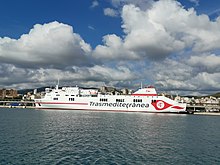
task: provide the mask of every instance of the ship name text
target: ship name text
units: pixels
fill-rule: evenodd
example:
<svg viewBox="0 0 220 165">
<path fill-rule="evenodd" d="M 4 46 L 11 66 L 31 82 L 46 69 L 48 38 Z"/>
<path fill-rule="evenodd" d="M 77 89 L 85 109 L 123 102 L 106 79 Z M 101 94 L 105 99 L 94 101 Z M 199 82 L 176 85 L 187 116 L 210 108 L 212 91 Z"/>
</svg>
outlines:
<svg viewBox="0 0 220 165">
<path fill-rule="evenodd" d="M 90 102 L 90 106 L 96 106 L 111 107 L 124 107 L 128 108 L 132 107 L 132 108 L 136 107 L 143 108 L 148 108 L 149 106 L 149 104 L 141 103 L 108 103 L 94 102 Z"/>
</svg>

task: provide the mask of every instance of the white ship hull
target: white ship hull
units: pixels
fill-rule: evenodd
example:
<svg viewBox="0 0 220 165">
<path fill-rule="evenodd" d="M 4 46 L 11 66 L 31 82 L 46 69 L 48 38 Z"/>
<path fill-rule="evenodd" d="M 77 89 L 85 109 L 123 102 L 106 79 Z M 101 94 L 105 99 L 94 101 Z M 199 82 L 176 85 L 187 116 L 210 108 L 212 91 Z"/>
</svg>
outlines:
<svg viewBox="0 0 220 165">
<path fill-rule="evenodd" d="M 41 99 L 35 99 L 36 109 L 51 109 L 56 110 L 54 109 L 65 110 L 77 110 L 100 111 L 104 111 L 127 112 L 142 112 L 163 113 L 186 113 L 186 104 L 180 103 L 175 102 L 175 101 L 163 96 L 158 96 L 154 93 L 150 93 L 146 94 L 138 93 L 131 95 L 80 95 L 79 91 L 78 91 L 73 88 L 69 91 L 65 89 L 54 89 L 53 91 L 46 93 L 45 97 Z"/>
</svg>

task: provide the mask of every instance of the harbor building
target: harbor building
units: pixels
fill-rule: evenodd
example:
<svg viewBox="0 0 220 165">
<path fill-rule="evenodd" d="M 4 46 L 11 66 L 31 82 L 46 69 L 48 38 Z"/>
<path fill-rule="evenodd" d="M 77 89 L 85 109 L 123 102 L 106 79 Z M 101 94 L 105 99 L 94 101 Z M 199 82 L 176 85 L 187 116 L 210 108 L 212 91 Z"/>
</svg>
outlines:
<svg viewBox="0 0 220 165">
<path fill-rule="evenodd" d="M 0 89 L 0 99 L 10 98 L 14 98 L 18 96 L 17 90 L 13 89 Z"/>
</svg>

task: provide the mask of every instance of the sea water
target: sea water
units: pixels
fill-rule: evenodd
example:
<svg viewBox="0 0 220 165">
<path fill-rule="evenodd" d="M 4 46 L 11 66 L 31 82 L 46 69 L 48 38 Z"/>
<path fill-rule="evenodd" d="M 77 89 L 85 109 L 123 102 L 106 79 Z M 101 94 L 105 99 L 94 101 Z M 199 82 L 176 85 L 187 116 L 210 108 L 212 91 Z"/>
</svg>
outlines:
<svg viewBox="0 0 220 165">
<path fill-rule="evenodd" d="M 79 111 L 62 111 L 52 110 L 48 111 L 29 109 L 8 109 L 0 108 L 0 164 L 3 165 L 36 165 L 34 164 L 47 165 L 78 164 L 96 164 L 103 165 L 108 164 L 112 165 L 117 164 L 131 165 L 146 164 L 152 165 L 175 164 L 196 164 L 194 165 L 202 164 L 207 165 L 220 164 L 220 116 L 181 115 L 169 114 L 128 113 L 99 112 Z"/>
</svg>

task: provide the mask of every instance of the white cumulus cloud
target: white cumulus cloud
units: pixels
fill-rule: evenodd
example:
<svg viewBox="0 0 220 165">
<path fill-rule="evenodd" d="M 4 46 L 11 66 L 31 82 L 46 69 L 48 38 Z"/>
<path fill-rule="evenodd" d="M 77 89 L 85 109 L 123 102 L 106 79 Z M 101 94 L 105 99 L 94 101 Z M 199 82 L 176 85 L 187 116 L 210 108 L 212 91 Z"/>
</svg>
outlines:
<svg viewBox="0 0 220 165">
<path fill-rule="evenodd" d="M 171 54 L 180 52 L 186 49 L 196 52 L 202 52 L 220 48 L 219 44 L 220 40 L 220 22 L 218 19 L 215 21 L 211 21 L 207 15 L 198 15 L 194 9 L 185 9 L 179 2 L 171 0 L 162 0 L 154 3 L 150 9 L 142 10 L 140 8 L 133 5 L 125 5 L 123 8 L 121 17 L 123 22 L 122 27 L 124 31 L 125 35 L 123 38 L 116 36 L 114 38 L 118 37 L 120 41 L 120 47 L 122 52 L 130 52 L 127 54 L 134 54 L 140 58 L 161 59 L 165 58 L 171 55 Z M 116 47 L 109 45 L 105 45 L 106 37 L 104 37 L 104 45 L 98 45 L 97 49 L 101 48 L 110 54 L 114 54 L 114 57 L 121 57 L 120 50 L 118 53 L 114 52 Z M 103 54 L 103 58 L 112 58 L 112 56 L 107 56 Z M 129 60 L 132 56 L 125 56 Z"/>
<path fill-rule="evenodd" d="M 33 27 L 28 34 L 23 35 L 18 39 L 6 38 L 0 38 L 0 81 L 2 85 L 19 86 L 24 87 L 25 83 L 33 86 L 46 84 L 50 84 L 58 79 L 67 83 L 75 82 L 79 85 L 94 85 L 110 84 L 130 87 L 134 84 L 140 84 L 140 82 L 152 83 L 162 91 L 186 91 L 185 94 L 192 93 L 207 93 L 211 91 L 219 91 L 220 73 L 220 57 L 219 53 L 220 45 L 220 17 L 213 21 L 205 14 L 199 14 L 192 8 L 186 9 L 177 1 L 171 0 L 147 1 L 111 0 L 116 10 L 122 6 L 122 10 L 117 14 L 121 14 L 123 35 L 109 34 L 103 36 L 103 44 L 99 44 L 93 49 L 83 39 L 79 34 L 75 33 L 72 27 L 66 24 L 55 22 L 48 23 L 42 25 L 38 24 Z"/>
<path fill-rule="evenodd" d="M 5 63 L 17 65 L 23 65 L 31 67 L 46 67 L 50 66 L 57 67 L 62 67 L 68 65 L 85 65 L 88 61 L 88 56 L 91 50 L 90 44 L 85 43 L 83 39 L 78 34 L 74 33 L 72 27 L 68 25 L 56 22 L 52 22 L 50 23 L 41 25 L 37 23 L 32 30 L 31 28 L 30 33 L 22 35 L 18 40 L 7 38 L 0 38 L 0 57 L 1 63 Z"/>
</svg>

